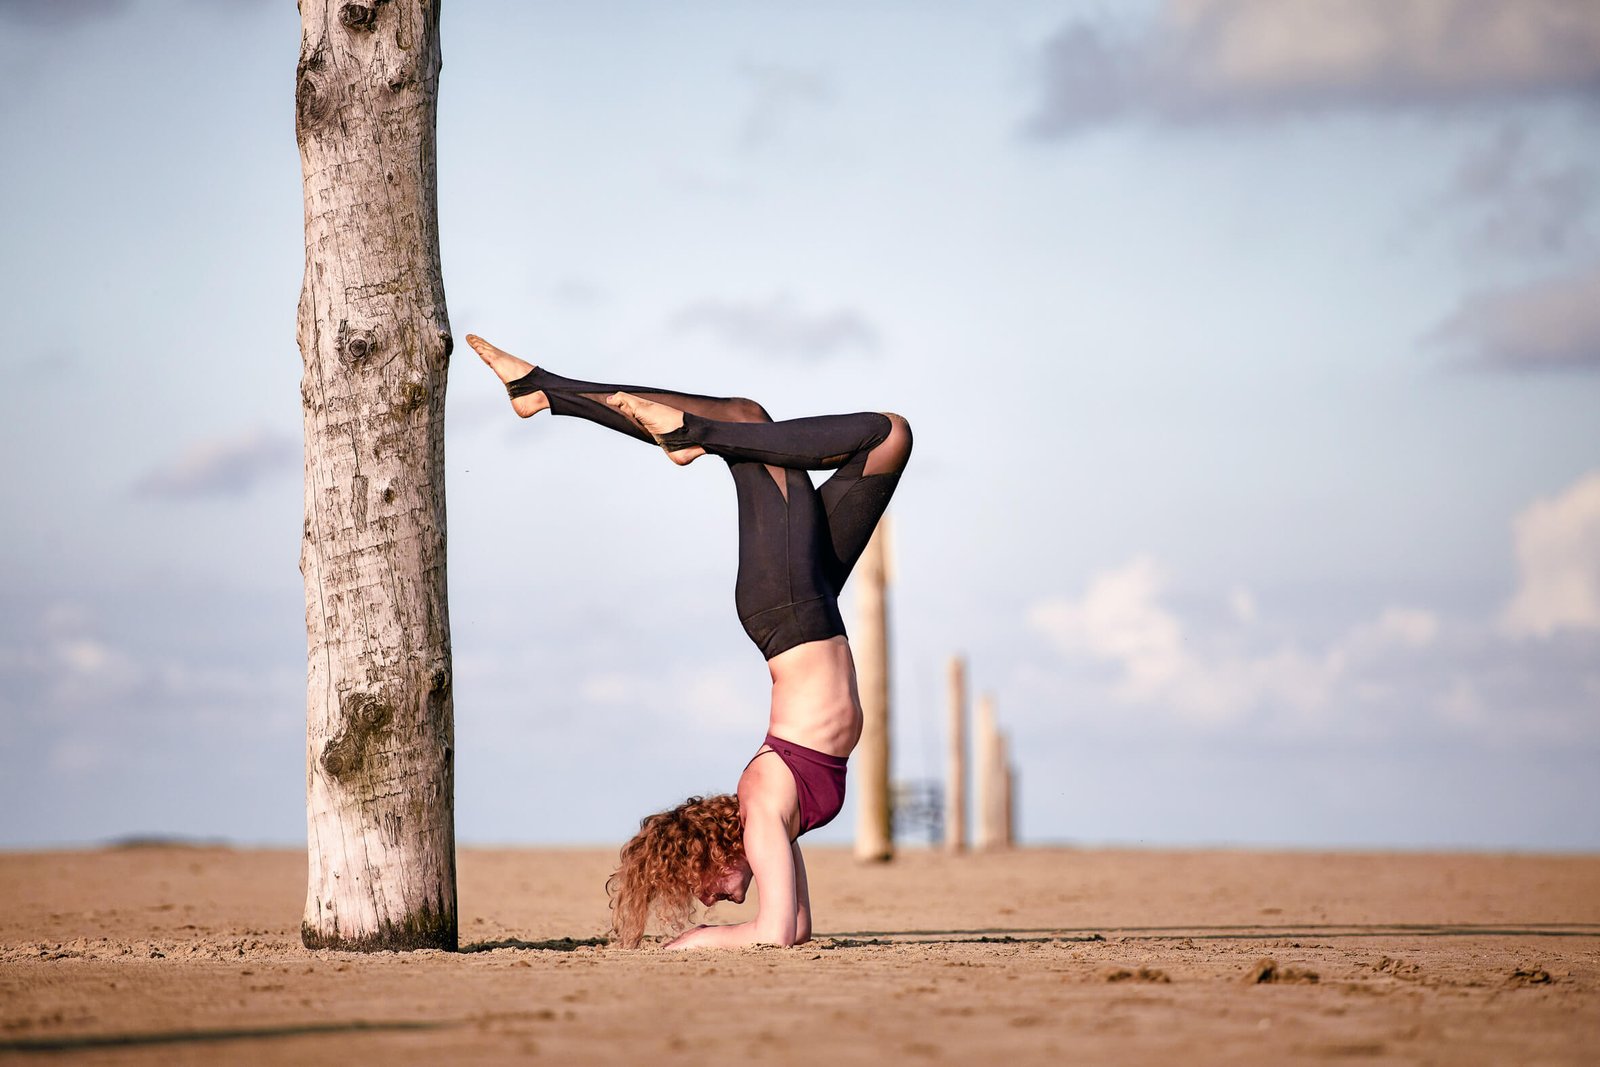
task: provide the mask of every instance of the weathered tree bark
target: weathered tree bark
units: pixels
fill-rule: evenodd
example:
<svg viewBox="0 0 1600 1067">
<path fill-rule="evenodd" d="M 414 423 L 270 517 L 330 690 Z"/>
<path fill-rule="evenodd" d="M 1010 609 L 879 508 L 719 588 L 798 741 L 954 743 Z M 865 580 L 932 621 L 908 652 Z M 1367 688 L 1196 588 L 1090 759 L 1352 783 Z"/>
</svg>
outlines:
<svg viewBox="0 0 1600 1067">
<path fill-rule="evenodd" d="M 966 814 L 967 802 L 967 696 L 965 660 L 959 655 L 951 657 L 948 669 L 949 706 L 948 711 L 949 748 L 946 781 L 944 824 L 944 845 L 947 852 L 958 853 L 965 851 L 967 840 Z"/>
<path fill-rule="evenodd" d="M 889 861 L 893 855 L 890 797 L 890 697 L 887 596 L 888 571 L 887 546 L 889 520 L 886 515 L 879 523 L 858 562 L 855 574 L 858 620 L 850 643 L 857 667 L 858 688 L 863 712 L 863 731 L 854 756 L 857 786 L 857 826 L 854 856 L 863 861 Z"/>
<path fill-rule="evenodd" d="M 437 0 L 301 0 L 302 38 L 296 84 L 296 129 L 303 169 L 306 258 L 298 320 L 304 426 L 305 502 L 302 554 L 308 643 L 307 776 L 309 883 L 301 937 L 307 947 L 375 950 L 458 946 L 453 815 L 453 717 L 447 600 L 443 447 L 446 374 L 452 345 L 441 278 L 436 215 L 435 116 L 440 61 Z"/>
</svg>

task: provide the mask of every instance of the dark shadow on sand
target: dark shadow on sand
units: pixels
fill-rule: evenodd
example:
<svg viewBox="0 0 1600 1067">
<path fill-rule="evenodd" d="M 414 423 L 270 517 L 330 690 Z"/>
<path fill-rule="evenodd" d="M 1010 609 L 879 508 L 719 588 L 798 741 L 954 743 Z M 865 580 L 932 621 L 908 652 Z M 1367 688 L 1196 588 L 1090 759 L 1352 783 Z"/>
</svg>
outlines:
<svg viewBox="0 0 1600 1067">
<path fill-rule="evenodd" d="M 1357 938 L 1390 936 L 1427 937 L 1600 937 L 1600 924 L 1556 923 L 1520 926 L 1460 924 L 1308 924 L 1289 926 L 1240 925 L 1173 927 L 1105 927 L 1117 940 L 1249 940 L 1299 938 Z M 980 929 L 873 931 L 855 931 L 816 935 L 817 948 L 832 949 L 907 944 L 980 944 L 1078 942 L 1106 941 L 1106 936 L 1099 932 L 1063 930 L 986 928 Z"/>
<path fill-rule="evenodd" d="M 504 949 L 549 952 L 571 952 L 581 948 L 594 947 L 604 947 L 610 943 L 605 937 L 592 937 L 590 938 L 561 938 L 536 941 L 530 941 L 514 938 L 509 938 L 492 941 L 477 942 L 461 946 L 458 951 L 462 953 L 480 953 Z"/>
<path fill-rule="evenodd" d="M 443 1022 L 407 1021 L 383 1022 L 354 1021 L 345 1023 L 291 1025 L 276 1027 L 234 1028 L 125 1034 L 67 1035 L 22 1039 L 0 1040 L 0 1052 L 51 1052 L 123 1047 L 154 1046 L 371 1032 L 413 1031 L 439 1029 L 460 1024 Z"/>
<path fill-rule="evenodd" d="M 1041 933 L 1034 931 L 1018 931 L 1014 933 L 1005 933 L 974 931 L 901 931 L 897 932 L 869 932 L 818 936 L 803 947 L 827 951 L 850 948 L 904 945 L 961 944 L 1077 943 L 1102 942 L 1107 939 L 1099 933 Z M 941 934 L 955 935 L 976 934 L 980 936 L 937 936 Z"/>
</svg>

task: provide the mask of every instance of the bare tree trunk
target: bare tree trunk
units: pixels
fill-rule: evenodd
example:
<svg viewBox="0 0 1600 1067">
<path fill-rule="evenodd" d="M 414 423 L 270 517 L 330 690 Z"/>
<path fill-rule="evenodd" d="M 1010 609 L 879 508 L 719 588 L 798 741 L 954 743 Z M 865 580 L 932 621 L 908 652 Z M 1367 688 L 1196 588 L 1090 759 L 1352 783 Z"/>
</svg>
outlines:
<svg viewBox="0 0 1600 1067">
<path fill-rule="evenodd" d="M 857 788 L 857 823 L 855 856 L 864 861 L 888 861 L 893 855 L 891 830 L 889 725 L 890 705 L 887 599 L 888 565 L 887 555 L 888 519 L 886 515 L 879 523 L 856 567 L 858 621 L 851 645 L 857 663 L 858 685 L 864 718 L 862 735 L 855 756 Z"/>
<path fill-rule="evenodd" d="M 302 38 L 296 85 L 296 128 L 303 169 L 306 261 L 297 336 L 304 364 L 305 511 L 302 555 L 308 640 L 307 765 L 309 884 L 301 936 L 307 947 L 375 950 L 458 946 L 453 814 L 453 717 L 446 577 L 443 424 L 450 337 L 441 276 L 436 216 L 435 115 L 440 62 L 437 0 L 301 0 Z"/>
<path fill-rule="evenodd" d="M 944 831 L 944 849 L 952 854 L 965 851 L 967 840 L 966 814 L 967 800 L 967 700 L 965 660 L 958 655 L 951 658 L 948 669 L 949 706 L 949 747 L 945 804 Z"/>
</svg>

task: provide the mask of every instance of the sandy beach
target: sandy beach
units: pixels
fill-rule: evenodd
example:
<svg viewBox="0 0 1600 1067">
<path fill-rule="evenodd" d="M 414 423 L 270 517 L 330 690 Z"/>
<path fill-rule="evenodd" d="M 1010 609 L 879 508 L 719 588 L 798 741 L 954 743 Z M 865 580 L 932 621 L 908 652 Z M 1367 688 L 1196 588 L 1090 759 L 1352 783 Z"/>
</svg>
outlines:
<svg viewBox="0 0 1600 1067">
<path fill-rule="evenodd" d="M 603 882 L 614 854 L 605 850 L 463 850 L 459 856 L 462 952 L 361 955 L 305 951 L 297 941 L 306 862 L 301 851 L 131 846 L 124 849 L 0 854 L 0 1056 L 21 1061 L 108 1063 L 484 1063 L 535 1057 L 548 1063 L 701 1062 L 749 1057 L 766 1062 L 1125 1063 L 1285 1063 L 1359 1060 L 1378 1063 L 1585 1064 L 1600 1061 L 1600 856 L 1561 856 L 1033 849 L 961 858 L 908 850 L 887 866 L 860 866 L 843 850 L 808 851 L 819 936 L 797 949 L 688 954 L 607 948 Z M 713 919 L 734 920 L 743 910 L 721 905 Z"/>
</svg>

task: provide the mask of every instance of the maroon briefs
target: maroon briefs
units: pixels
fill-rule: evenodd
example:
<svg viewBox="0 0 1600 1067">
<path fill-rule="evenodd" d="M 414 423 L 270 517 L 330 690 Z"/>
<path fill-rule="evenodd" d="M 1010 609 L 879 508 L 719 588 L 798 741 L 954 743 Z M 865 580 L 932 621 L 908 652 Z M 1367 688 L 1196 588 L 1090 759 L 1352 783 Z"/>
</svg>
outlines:
<svg viewBox="0 0 1600 1067">
<path fill-rule="evenodd" d="M 769 734 L 763 740 L 791 771 L 796 785 L 800 820 L 800 835 L 822 826 L 834 819 L 842 807 L 845 796 L 847 757 L 826 754 Z"/>
</svg>

